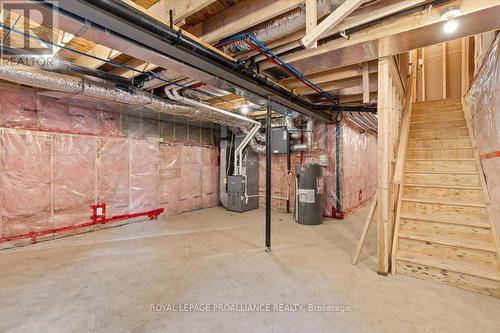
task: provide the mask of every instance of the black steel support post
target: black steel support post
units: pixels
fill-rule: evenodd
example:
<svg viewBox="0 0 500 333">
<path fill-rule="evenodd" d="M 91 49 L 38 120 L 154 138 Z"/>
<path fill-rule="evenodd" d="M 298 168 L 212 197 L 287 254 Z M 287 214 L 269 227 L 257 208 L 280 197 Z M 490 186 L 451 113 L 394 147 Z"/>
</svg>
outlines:
<svg viewBox="0 0 500 333">
<path fill-rule="evenodd" d="M 267 107 L 266 120 L 266 194 L 265 217 L 266 224 L 265 233 L 265 243 L 266 251 L 270 252 L 271 248 L 271 206 L 272 202 L 271 197 L 271 163 L 272 159 L 271 138 L 271 103 L 268 103 Z"/>
<path fill-rule="evenodd" d="M 289 177 L 291 173 L 291 146 L 289 143 L 289 146 L 287 150 L 287 177 Z M 286 208 L 288 214 L 290 211 L 290 200 L 288 197 L 286 203 Z"/>
</svg>

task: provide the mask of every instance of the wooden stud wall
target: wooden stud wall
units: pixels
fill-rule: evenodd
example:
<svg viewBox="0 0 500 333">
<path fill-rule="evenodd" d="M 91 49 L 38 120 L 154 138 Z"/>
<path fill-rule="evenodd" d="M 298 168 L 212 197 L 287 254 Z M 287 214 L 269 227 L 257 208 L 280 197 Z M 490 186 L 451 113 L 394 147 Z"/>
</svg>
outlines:
<svg viewBox="0 0 500 333">
<path fill-rule="evenodd" d="M 385 275 L 389 272 L 390 264 L 390 256 L 392 245 L 392 239 L 396 209 L 396 203 L 398 195 L 398 185 L 393 182 L 393 176 L 395 168 L 396 154 L 398 149 L 399 131 L 401 124 L 405 91 L 405 86 L 401 72 L 406 76 L 407 69 L 400 70 L 393 56 L 379 59 L 378 70 L 378 179 L 377 196 L 378 206 L 377 210 L 378 222 L 378 272 Z"/>
</svg>

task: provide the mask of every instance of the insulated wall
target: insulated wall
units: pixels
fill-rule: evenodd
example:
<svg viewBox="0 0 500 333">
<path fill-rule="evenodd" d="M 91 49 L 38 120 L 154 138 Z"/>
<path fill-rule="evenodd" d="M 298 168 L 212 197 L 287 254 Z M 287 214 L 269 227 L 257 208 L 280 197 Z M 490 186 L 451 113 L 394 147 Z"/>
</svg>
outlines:
<svg viewBox="0 0 500 333">
<path fill-rule="evenodd" d="M 289 199 L 289 210 L 294 211 L 295 183 L 294 172 L 296 164 L 309 163 L 319 163 L 320 155 L 326 155 L 328 159 L 328 166 L 323 168 L 324 193 L 323 198 L 323 215 L 330 217 L 343 217 L 372 197 L 375 192 L 377 184 L 377 142 L 374 136 L 360 131 L 345 121 L 338 126 L 332 123 L 316 122 L 313 131 L 313 143 L 310 152 L 292 153 L 291 158 L 291 174 L 287 175 L 287 154 L 272 154 L 272 208 L 285 211 L 287 207 L 287 199 Z M 260 168 L 259 191 L 260 197 L 260 205 L 265 207 L 265 158 L 262 154 L 259 162 Z"/>
<path fill-rule="evenodd" d="M 479 153 L 488 189 L 491 199 L 492 216 L 497 225 L 497 230 L 500 230 L 500 44 L 500 35 L 497 36 L 491 47 L 489 53 L 486 54 L 481 68 L 478 73 L 474 82 L 466 96 L 466 101 L 468 116 L 470 118 L 473 132 Z"/>
<path fill-rule="evenodd" d="M 175 121 L 149 118 L 111 111 L 102 107 L 78 106 L 72 105 L 66 101 L 39 95 L 32 89 L 8 85 L 0 85 L 0 231 L 2 239 L 89 222 L 91 214 L 90 204 L 105 203 L 107 217 L 151 211 L 163 207 L 167 215 L 218 205 L 218 182 L 219 178 L 218 153 L 211 128 L 200 128 L 183 120 L 178 127 Z M 177 127 L 186 134 L 175 135 Z"/>
</svg>

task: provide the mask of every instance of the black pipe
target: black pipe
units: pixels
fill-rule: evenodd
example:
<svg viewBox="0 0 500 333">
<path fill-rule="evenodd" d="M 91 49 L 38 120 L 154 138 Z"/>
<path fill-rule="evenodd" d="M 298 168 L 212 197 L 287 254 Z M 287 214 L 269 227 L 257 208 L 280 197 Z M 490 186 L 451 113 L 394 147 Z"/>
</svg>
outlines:
<svg viewBox="0 0 500 333">
<path fill-rule="evenodd" d="M 336 109 L 337 105 L 320 105 L 311 103 L 305 99 L 292 93 L 292 92 L 265 77 L 260 75 L 239 61 L 233 61 L 210 49 L 190 37 L 183 34 L 181 30 L 176 31 L 151 17 L 121 1 L 113 0 L 81 0 L 81 2 L 89 4 L 97 8 L 101 11 L 125 21 L 129 24 L 142 28 L 147 33 L 149 33 L 162 40 L 193 55 L 211 63 L 228 72 L 231 72 L 246 80 L 258 85 L 268 90 L 270 95 L 275 95 L 284 98 L 300 107 L 315 112 L 328 112 Z M 77 14 L 64 11 L 60 3 L 59 11 L 69 16 L 75 17 Z M 88 23 L 89 18 L 85 19 Z"/>
<path fill-rule="evenodd" d="M 265 243 L 266 251 L 270 252 L 271 248 L 271 206 L 272 202 L 271 197 L 271 169 L 272 159 L 271 140 L 272 142 L 271 133 L 271 103 L 268 103 L 267 107 L 266 118 L 266 192 L 265 219 Z"/>
<path fill-rule="evenodd" d="M 340 122 L 336 122 L 335 133 L 335 170 L 336 176 L 335 180 L 336 186 L 335 210 L 337 215 L 331 217 L 336 218 L 342 218 L 342 214 L 341 209 L 342 211 L 341 196 L 341 172 L 342 174 L 341 165 L 341 153 L 340 149 L 342 147 L 340 143 L 342 136 L 342 130 L 341 126 L 342 126 Z"/>
<path fill-rule="evenodd" d="M 287 176 L 289 177 L 291 173 L 291 146 L 289 143 L 289 147 L 287 149 Z M 286 204 L 286 208 L 288 214 L 290 211 L 290 203 L 289 194 L 287 197 Z M 290 138 L 289 139 L 290 141 Z"/>
<path fill-rule="evenodd" d="M 434 0 L 434 1 L 409 8 L 403 10 L 395 13 L 393 13 L 379 19 L 374 20 L 352 28 L 345 31 L 346 35 L 348 36 L 353 33 L 363 30 L 370 27 L 382 24 L 382 22 L 387 20 L 394 19 L 406 16 L 414 13 L 420 11 L 428 9 L 431 6 L 435 7 L 451 1 L 452 0 Z M 337 33 L 318 40 L 318 46 L 329 42 L 335 39 L 344 38 L 338 33 Z"/>
</svg>

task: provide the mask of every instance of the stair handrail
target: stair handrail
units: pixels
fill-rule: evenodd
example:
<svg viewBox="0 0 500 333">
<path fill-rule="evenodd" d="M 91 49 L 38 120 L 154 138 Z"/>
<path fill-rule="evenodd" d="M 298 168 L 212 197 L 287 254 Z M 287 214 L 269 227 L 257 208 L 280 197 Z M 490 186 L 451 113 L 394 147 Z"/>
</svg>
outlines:
<svg viewBox="0 0 500 333">
<path fill-rule="evenodd" d="M 409 134 L 411 115 L 413 95 L 413 78 L 416 73 L 416 64 L 411 63 L 411 72 L 408 78 L 407 87 L 405 96 L 406 96 L 403 118 L 402 125 L 400 133 L 397 156 L 396 161 L 394 172 L 394 177 L 393 182 L 398 185 L 402 183 L 403 174 L 405 165 L 405 159 L 406 153 Z"/>
<path fill-rule="evenodd" d="M 416 59 L 412 59 L 410 75 L 408 75 L 406 88 L 406 97 L 403 117 L 402 126 L 399 136 L 399 142 L 393 181 L 396 186 L 397 184 L 396 195 L 396 212 L 395 216 L 391 254 L 391 273 L 396 275 L 396 262 L 397 242 L 400 226 L 400 220 L 403 192 L 403 176 L 405 165 L 405 161 L 409 132 L 411 116 L 413 96 L 413 87 L 414 77 L 416 74 Z"/>
</svg>

